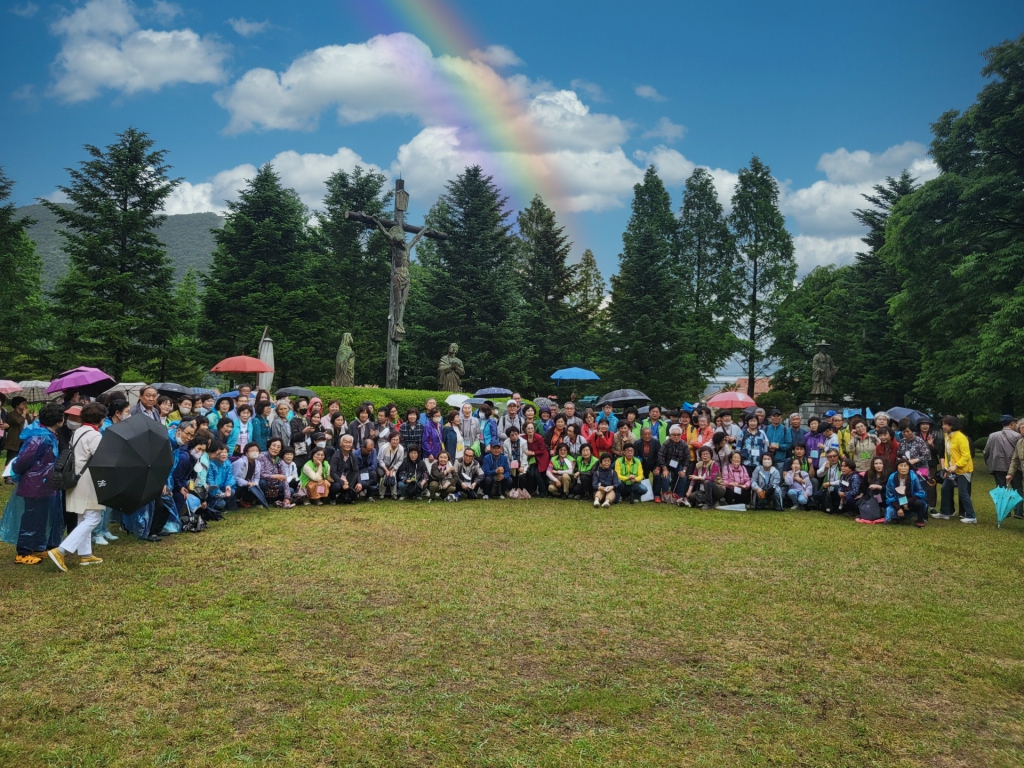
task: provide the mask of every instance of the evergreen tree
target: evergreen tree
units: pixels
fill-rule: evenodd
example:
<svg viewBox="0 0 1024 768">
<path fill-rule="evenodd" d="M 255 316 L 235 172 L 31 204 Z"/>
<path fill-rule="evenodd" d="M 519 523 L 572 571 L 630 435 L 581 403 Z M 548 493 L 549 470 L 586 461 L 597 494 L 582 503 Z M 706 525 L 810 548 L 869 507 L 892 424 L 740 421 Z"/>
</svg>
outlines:
<svg viewBox="0 0 1024 768">
<path fill-rule="evenodd" d="M 328 342 L 324 327 L 329 320 L 322 312 L 323 257 L 312 246 L 306 223 L 309 214 L 294 190 L 284 188 L 272 166 L 266 163 L 248 182 L 237 202 L 228 202 L 229 211 L 222 229 L 213 230 L 217 245 L 203 294 L 202 337 L 211 360 L 239 354 L 255 354 L 265 326 L 269 326 L 275 347 L 275 381 L 278 385 L 323 383 L 329 381 L 334 368 L 334 350 Z"/>
<path fill-rule="evenodd" d="M 390 263 L 390 247 L 383 236 L 359 223 L 345 220 L 344 213 L 350 210 L 391 218 L 390 207 L 394 193 L 386 188 L 387 178 L 382 173 L 365 170 L 358 166 L 350 173 L 343 170 L 337 171 L 328 179 L 323 211 L 316 214 L 326 253 L 324 314 L 331 318 L 324 344 L 335 350 L 345 332 L 352 332 L 356 363 L 356 382 L 383 384 L 386 374 L 386 355 L 389 307 Z"/>
<path fill-rule="evenodd" d="M 24 217 L 17 217 L 13 202 L 3 203 L 11 194 L 13 183 L 0 168 L 0 221 L 0 328 L 4 329 L 0 337 L 0 367 L 6 378 L 23 378 L 45 374 L 45 364 L 41 364 L 43 333 L 47 326 L 47 308 L 43 300 L 41 287 L 42 261 L 25 230 L 33 221 Z"/>
<path fill-rule="evenodd" d="M 740 296 L 739 264 L 734 242 L 716 192 L 711 174 L 704 168 L 697 168 L 686 181 L 680 213 L 676 252 L 672 273 L 673 283 L 680 300 L 678 327 L 681 353 L 685 362 L 680 369 L 685 393 L 697 396 L 705 387 L 709 376 L 713 375 L 738 348 L 733 330 L 738 314 L 738 300 Z"/>
<path fill-rule="evenodd" d="M 514 269 L 516 247 L 508 220 L 507 199 L 479 166 L 470 167 L 447 185 L 445 193 L 427 218 L 427 224 L 448 234 L 448 239 L 424 246 L 425 237 L 417 247 L 420 266 L 415 272 L 406 317 L 410 343 L 403 348 L 403 372 L 407 384 L 437 386 L 437 362 L 451 343 L 457 343 L 467 371 L 462 388 L 472 390 L 479 384 L 520 388 L 527 382 L 525 345 L 519 313 L 518 278 Z"/>
<path fill-rule="evenodd" d="M 738 182 L 732 201 L 733 210 L 729 220 L 741 260 L 741 297 L 738 301 L 742 355 L 745 361 L 748 379 L 748 394 L 753 398 L 755 381 L 767 359 L 779 306 L 792 290 L 796 272 L 793 241 L 778 206 L 779 189 L 769 169 L 755 155 L 748 168 L 740 169 Z"/>
<path fill-rule="evenodd" d="M 606 285 L 592 251 L 588 249 L 583 252 L 577 268 L 577 279 L 569 299 L 573 318 L 578 330 L 574 333 L 575 345 L 575 358 L 581 366 L 595 371 L 604 376 L 607 372 L 608 357 L 606 348 L 607 328 Z"/>
<path fill-rule="evenodd" d="M 675 292 L 666 286 L 677 223 L 672 212 L 669 195 L 653 166 L 647 169 L 643 182 L 635 186 L 632 213 L 623 237 L 623 250 L 619 257 L 619 272 L 611 278 L 611 298 L 608 315 L 613 350 L 611 365 L 612 376 L 623 385 L 641 387 L 645 393 L 660 402 L 675 402 L 681 395 L 678 379 L 678 337 L 676 325 L 679 303 Z"/>
<path fill-rule="evenodd" d="M 202 311 L 201 294 L 199 287 L 199 273 L 193 268 L 189 268 L 174 292 L 172 301 L 174 324 L 174 333 L 164 355 L 159 377 L 161 381 L 170 381 L 188 385 L 199 385 L 206 370 L 205 362 L 207 357 L 199 335 L 199 328 Z"/>
<path fill-rule="evenodd" d="M 145 133 L 130 127 L 104 150 L 88 144 L 85 148 L 91 159 L 82 162 L 79 169 L 68 169 L 71 185 L 58 187 L 70 199 L 71 207 L 40 199 L 66 229 L 61 232 L 69 259 L 68 273 L 57 283 L 55 311 L 60 323 L 57 334 L 63 364 L 91 364 L 102 368 L 119 381 L 128 369 L 140 375 L 154 375 L 173 330 L 170 286 L 173 272 L 156 231 L 166 219 L 161 213 L 168 196 L 180 180 L 167 178 L 166 150 L 152 151 L 154 141 Z"/>
<path fill-rule="evenodd" d="M 523 326 L 526 337 L 531 342 L 527 347 L 528 357 L 525 366 L 531 391 L 550 383 L 550 375 L 555 369 L 579 363 L 579 339 L 576 333 L 580 330 L 570 301 L 577 279 L 577 268 L 567 263 L 571 245 L 564 233 L 564 228 L 557 224 L 554 211 L 537 195 L 518 217 L 520 244 L 521 285 Z"/>
</svg>

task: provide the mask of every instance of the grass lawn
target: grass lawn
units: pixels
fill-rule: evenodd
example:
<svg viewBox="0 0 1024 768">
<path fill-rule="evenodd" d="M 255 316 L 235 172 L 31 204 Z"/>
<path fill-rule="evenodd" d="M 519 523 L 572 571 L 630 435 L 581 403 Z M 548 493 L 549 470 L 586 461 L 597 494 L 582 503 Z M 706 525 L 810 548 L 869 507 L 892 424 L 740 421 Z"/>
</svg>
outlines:
<svg viewBox="0 0 1024 768">
<path fill-rule="evenodd" d="M 0 766 L 457 766 L 1018 766 L 1024 763 L 1024 522 L 1011 519 L 998 531 L 989 497 L 992 478 L 979 472 L 974 494 L 981 524 L 932 521 L 924 528 L 862 525 L 809 512 L 705 512 L 648 504 L 597 511 L 588 505 L 537 500 L 448 504 L 396 503 L 236 513 L 204 532 L 149 545 L 126 538 L 98 550 L 105 564 L 60 575 L 52 565 L 15 566 L 13 549 L 3 546 L 0 578 Z"/>
</svg>

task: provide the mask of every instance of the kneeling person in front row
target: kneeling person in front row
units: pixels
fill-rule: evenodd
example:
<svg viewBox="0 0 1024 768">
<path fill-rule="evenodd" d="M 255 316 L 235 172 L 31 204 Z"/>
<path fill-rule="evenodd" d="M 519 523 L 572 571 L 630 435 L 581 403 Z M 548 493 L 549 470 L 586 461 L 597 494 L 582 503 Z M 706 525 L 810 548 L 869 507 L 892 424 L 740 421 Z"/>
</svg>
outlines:
<svg viewBox="0 0 1024 768">
<path fill-rule="evenodd" d="M 618 481 L 616 473 L 612 465 L 612 456 L 607 453 L 602 453 L 599 466 L 593 477 L 594 497 L 594 506 L 610 507 L 616 498 L 616 488 Z"/>
<path fill-rule="evenodd" d="M 624 448 L 624 455 L 615 461 L 615 469 L 618 481 L 618 491 L 622 498 L 628 499 L 630 505 L 640 500 L 644 493 L 644 487 L 640 484 L 644 478 L 642 462 L 636 458 L 633 444 L 627 444 Z"/>
<path fill-rule="evenodd" d="M 484 475 L 484 498 L 503 498 L 512 488 L 511 470 L 509 460 L 503 453 L 501 443 L 495 442 L 490 445 L 490 450 L 484 458 L 482 467 Z"/>
</svg>

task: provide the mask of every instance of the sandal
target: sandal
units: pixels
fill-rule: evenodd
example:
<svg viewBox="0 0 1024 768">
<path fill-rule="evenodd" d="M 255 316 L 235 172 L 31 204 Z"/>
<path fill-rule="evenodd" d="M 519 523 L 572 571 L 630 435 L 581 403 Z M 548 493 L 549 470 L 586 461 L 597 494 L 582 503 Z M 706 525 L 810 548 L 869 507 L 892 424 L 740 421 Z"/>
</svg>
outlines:
<svg viewBox="0 0 1024 768">
<path fill-rule="evenodd" d="M 17 555 L 15 561 L 18 564 L 33 565 L 41 563 L 41 558 L 37 557 L 34 555 Z"/>
</svg>

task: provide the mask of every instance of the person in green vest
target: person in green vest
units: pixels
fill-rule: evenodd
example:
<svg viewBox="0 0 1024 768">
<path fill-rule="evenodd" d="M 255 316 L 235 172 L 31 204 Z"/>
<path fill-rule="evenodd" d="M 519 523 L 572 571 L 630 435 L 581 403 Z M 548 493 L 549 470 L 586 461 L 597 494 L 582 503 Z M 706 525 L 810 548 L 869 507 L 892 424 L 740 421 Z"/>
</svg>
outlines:
<svg viewBox="0 0 1024 768">
<path fill-rule="evenodd" d="M 643 497 L 644 489 L 640 482 L 644 479 L 642 463 L 635 455 L 634 446 L 630 444 L 625 447 L 624 454 L 615 461 L 615 469 L 619 484 L 617 490 L 620 497 L 628 499 L 631 505 Z"/>
<path fill-rule="evenodd" d="M 575 483 L 573 493 L 573 498 L 578 499 L 582 498 L 588 500 L 593 497 L 593 478 L 599 461 L 593 456 L 592 447 L 588 444 L 584 444 L 576 461 L 573 473 Z"/>
<path fill-rule="evenodd" d="M 664 444 L 668 438 L 668 434 L 669 422 L 661 417 L 661 411 L 660 407 L 656 405 L 651 405 L 649 411 L 649 417 L 643 420 L 641 424 L 641 429 L 645 427 L 650 427 L 654 439 L 657 440 L 659 445 Z"/>
</svg>

